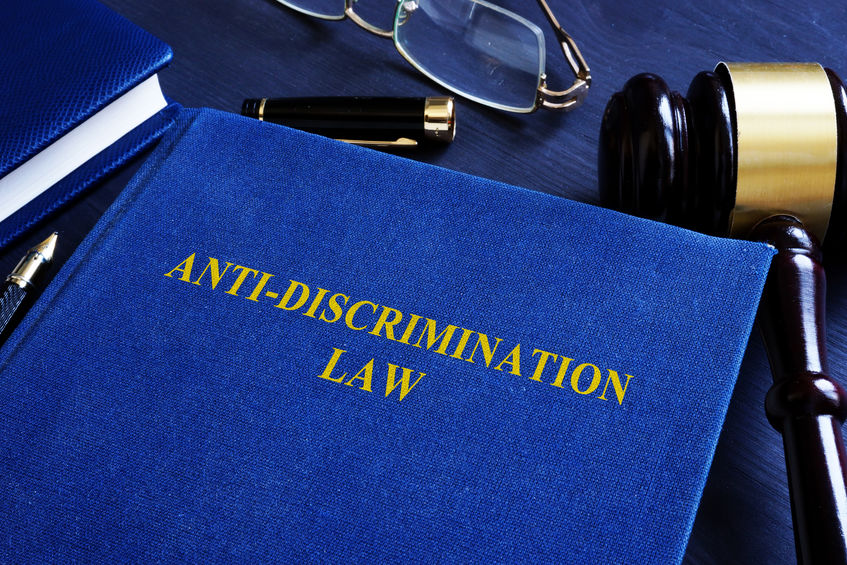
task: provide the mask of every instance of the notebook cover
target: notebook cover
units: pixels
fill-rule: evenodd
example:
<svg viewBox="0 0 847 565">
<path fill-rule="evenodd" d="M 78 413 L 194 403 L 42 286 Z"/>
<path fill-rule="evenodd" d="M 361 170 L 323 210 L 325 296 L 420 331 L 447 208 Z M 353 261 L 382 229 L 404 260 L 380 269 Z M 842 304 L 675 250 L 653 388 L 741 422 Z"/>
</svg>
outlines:
<svg viewBox="0 0 847 565">
<path fill-rule="evenodd" d="M 94 0 L 39 0 L 35 2 L 17 1 L 5 4 L 0 22 L 0 76 L 4 77 L 0 90 L 0 177 L 4 176 L 170 62 L 173 53 L 166 44 Z M 53 190 L 51 201 L 10 222 L 13 226 L 0 226 L 0 239 L 6 240 L 8 234 L 19 233 L 63 199 L 82 190 L 96 178 L 85 173 L 86 183 L 64 183 L 64 190 Z M 162 130 L 153 124 L 136 128 L 132 142 L 119 141 L 126 150 L 140 150 L 144 138 L 149 136 L 150 128 Z M 102 155 L 94 158 L 97 164 L 88 164 L 89 172 L 95 168 L 110 170 L 131 156 L 127 153 L 118 154 L 112 149 L 113 161 L 107 165 Z"/>
<path fill-rule="evenodd" d="M 274 125 L 209 110 L 191 110 L 180 118 L 0 353 L 0 561 L 217 561 L 670 563 L 681 559 L 749 333 L 772 252 L 762 244 L 714 238 L 328 140 Z"/>
</svg>

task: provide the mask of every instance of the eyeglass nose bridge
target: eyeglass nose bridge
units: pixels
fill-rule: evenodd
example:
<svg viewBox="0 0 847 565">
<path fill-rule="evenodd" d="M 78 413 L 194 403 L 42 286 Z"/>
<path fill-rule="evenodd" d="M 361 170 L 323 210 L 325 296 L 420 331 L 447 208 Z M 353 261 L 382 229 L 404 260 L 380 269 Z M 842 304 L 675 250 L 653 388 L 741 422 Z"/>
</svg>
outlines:
<svg viewBox="0 0 847 565">
<path fill-rule="evenodd" d="M 368 22 L 355 12 L 354 7 L 357 0 L 345 0 L 345 15 L 357 25 L 363 29 L 371 33 L 384 38 L 392 39 L 394 33 L 393 29 L 387 30 L 374 25 Z"/>
</svg>

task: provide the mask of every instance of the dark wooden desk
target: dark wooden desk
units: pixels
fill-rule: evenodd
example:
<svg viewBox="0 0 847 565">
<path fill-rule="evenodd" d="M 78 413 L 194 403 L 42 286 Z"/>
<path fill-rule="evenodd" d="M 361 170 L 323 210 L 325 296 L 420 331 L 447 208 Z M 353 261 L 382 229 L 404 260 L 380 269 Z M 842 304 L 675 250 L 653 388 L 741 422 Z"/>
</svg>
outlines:
<svg viewBox="0 0 847 565">
<path fill-rule="evenodd" d="M 814 0 L 808 2 L 724 0 L 701 3 L 654 0 L 637 2 L 548 0 L 563 26 L 575 37 L 592 69 L 594 85 L 585 106 L 570 114 L 507 115 L 458 101 L 458 138 L 448 149 L 408 152 L 408 156 L 442 166 L 596 204 L 596 158 L 599 123 L 607 98 L 632 75 L 645 70 L 661 74 L 674 89 L 684 91 L 696 72 L 712 68 L 717 61 L 817 61 L 847 76 L 847 7 L 841 2 Z M 369 35 L 350 22 L 321 22 L 300 16 L 270 0 L 105 0 L 115 10 L 162 38 L 175 49 L 174 63 L 160 75 L 166 95 L 186 106 L 205 106 L 237 112 L 243 97 L 333 95 L 374 95 L 417 96 L 442 93 L 408 66 L 388 41 Z M 795 559 L 781 438 L 766 422 L 762 403 L 771 379 L 759 338 L 753 335 L 688 548 L 687 563 L 787 563 Z M 133 173 L 134 165 L 101 185 L 0 256 L 0 268 L 9 271 L 25 249 L 56 228 L 64 235 L 59 260 L 66 258 Z M 829 343 L 833 375 L 847 386 L 847 271 L 842 265 L 830 264 Z M 548 40 L 548 71 L 551 87 L 563 85 L 570 79 L 557 47 Z M 541 11 L 529 0 L 503 0 L 499 2 L 542 25 Z"/>
</svg>

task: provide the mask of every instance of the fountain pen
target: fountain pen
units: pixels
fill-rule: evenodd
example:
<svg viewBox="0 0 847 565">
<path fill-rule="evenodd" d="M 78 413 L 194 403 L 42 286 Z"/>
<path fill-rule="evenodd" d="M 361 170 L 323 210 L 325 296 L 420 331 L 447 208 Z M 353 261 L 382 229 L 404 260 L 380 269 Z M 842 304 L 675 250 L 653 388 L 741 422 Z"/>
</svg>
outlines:
<svg viewBox="0 0 847 565">
<path fill-rule="evenodd" d="M 15 268 L 6 278 L 0 300 L 0 343 L 4 342 L 14 325 L 10 323 L 21 309 L 21 305 L 26 301 L 27 296 L 32 294 L 36 287 L 38 281 L 52 261 L 58 237 L 58 233 L 54 233 L 46 239 L 28 251 Z"/>
<path fill-rule="evenodd" d="M 241 111 L 242 115 L 295 128 L 359 145 L 387 148 L 396 147 L 415 147 L 424 142 L 451 143 L 455 135 L 455 105 L 452 97 L 401 98 L 379 97 L 318 97 L 314 98 L 278 98 L 244 99 Z"/>
</svg>

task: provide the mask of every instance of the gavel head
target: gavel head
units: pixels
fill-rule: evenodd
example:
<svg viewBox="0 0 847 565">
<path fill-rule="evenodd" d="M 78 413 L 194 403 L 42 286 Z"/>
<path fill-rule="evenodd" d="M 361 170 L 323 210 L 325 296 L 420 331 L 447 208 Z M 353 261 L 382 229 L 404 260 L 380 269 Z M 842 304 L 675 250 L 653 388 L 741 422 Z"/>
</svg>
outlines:
<svg viewBox="0 0 847 565">
<path fill-rule="evenodd" d="M 700 72 L 692 81 L 685 97 L 670 90 L 661 78 L 648 74 L 635 75 L 608 103 L 602 122 L 599 153 L 599 186 L 602 203 L 610 208 L 712 234 L 744 237 L 755 224 L 769 216 L 783 214 L 800 219 L 828 248 L 840 247 L 847 237 L 847 142 L 838 143 L 847 135 L 847 91 L 841 79 L 832 71 L 815 64 L 721 64 L 712 72 Z"/>
</svg>

